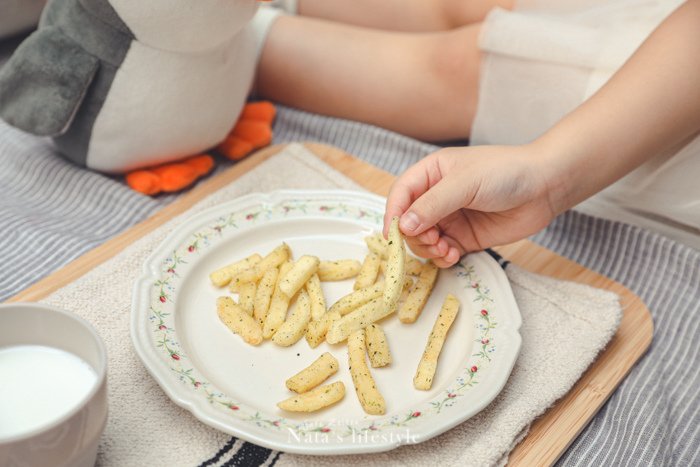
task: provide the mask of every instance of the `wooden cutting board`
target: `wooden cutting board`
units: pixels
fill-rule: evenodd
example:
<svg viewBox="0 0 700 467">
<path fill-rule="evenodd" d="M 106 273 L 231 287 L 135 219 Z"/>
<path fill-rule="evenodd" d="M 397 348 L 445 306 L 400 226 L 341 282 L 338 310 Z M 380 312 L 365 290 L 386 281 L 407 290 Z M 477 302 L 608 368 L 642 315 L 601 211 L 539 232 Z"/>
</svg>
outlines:
<svg viewBox="0 0 700 467">
<path fill-rule="evenodd" d="M 560 400 L 533 424 L 528 435 L 510 454 L 509 466 L 551 465 L 556 461 L 609 397 L 650 345 L 653 333 L 653 324 L 650 313 L 642 301 L 624 286 L 528 241 L 523 241 L 495 249 L 504 257 L 530 271 L 562 279 L 575 281 L 610 290 L 620 295 L 623 307 L 623 316 L 619 330 L 607 347 L 568 394 Z M 141 237 L 186 210 L 205 197 L 226 185 L 281 150 L 283 146 L 274 146 L 265 149 L 242 161 L 223 173 L 211 178 L 146 220 L 80 257 L 71 263 L 18 294 L 8 301 L 38 301 L 82 276 L 103 262 L 112 257 Z M 336 148 L 307 142 L 307 147 L 322 160 L 369 190 L 385 197 L 394 179 L 392 175 L 357 159 Z"/>
</svg>

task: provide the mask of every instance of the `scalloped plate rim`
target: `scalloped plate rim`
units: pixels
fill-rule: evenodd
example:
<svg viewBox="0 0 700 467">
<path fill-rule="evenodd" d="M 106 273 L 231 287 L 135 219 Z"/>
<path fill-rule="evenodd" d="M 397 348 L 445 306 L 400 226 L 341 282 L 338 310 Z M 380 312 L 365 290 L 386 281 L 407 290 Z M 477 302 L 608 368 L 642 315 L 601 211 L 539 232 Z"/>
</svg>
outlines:
<svg viewBox="0 0 700 467">
<path fill-rule="evenodd" d="M 346 190 L 278 190 L 268 193 L 253 193 L 209 207 L 193 215 L 170 231 L 144 262 L 141 273 L 134 283 L 130 324 L 132 346 L 149 373 L 173 402 L 192 413 L 202 423 L 250 442 L 275 450 L 292 453 L 316 455 L 334 455 L 385 452 L 409 443 L 399 441 L 363 444 L 358 443 L 298 444 L 270 439 L 256 433 L 262 428 L 229 416 L 225 421 L 220 419 L 221 413 L 212 413 L 211 404 L 199 396 L 192 397 L 192 391 L 179 381 L 173 379 L 172 370 L 164 365 L 155 348 L 148 345 L 150 337 L 142 324 L 143 314 L 136 311 L 141 303 L 149 304 L 149 291 L 151 283 L 161 274 L 157 268 L 167 254 L 187 239 L 206 221 L 216 220 L 218 212 L 229 212 L 234 208 L 251 204 L 273 205 L 290 198 L 314 198 L 340 200 L 357 204 L 359 198 L 363 198 L 371 203 L 385 202 L 385 198 L 366 192 Z M 417 443 L 424 442 L 457 426 L 483 410 L 497 397 L 504 387 L 517 360 L 522 342 L 519 331 L 522 319 L 506 275 L 498 262 L 485 252 L 468 255 L 485 264 L 498 282 L 498 289 L 508 302 L 509 321 L 504 322 L 498 332 L 509 339 L 500 359 L 507 359 L 506 364 L 502 361 L 498 372 L 493 376 L 499 376 L 496 384 L 492 384 L 486 394 L 481 396 L 479 404 L 455 417 L 441 417 L 449 420 L 444 423 L 433 424 L 433 429 L 419 429 L 414 435 Z"/>
</svg>

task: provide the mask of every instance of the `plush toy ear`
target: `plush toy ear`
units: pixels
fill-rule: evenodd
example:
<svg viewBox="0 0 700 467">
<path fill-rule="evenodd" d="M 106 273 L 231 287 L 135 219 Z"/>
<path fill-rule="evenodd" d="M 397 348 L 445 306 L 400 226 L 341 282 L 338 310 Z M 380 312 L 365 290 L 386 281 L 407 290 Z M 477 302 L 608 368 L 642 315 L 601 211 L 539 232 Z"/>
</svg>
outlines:
<svg viewBox="0 0 700 467">
<path fill-rule="evenodd" d="M 86 52 L 77 44 L 54 27 L 44 27 L 35 32 L 20 45 L 7 63 L 0 70 L 0 117 L 9 124 L 25 131 L 42 136 L 58 136 L 67 131 L 99 67 L 99 60 Z"/>
</svg>

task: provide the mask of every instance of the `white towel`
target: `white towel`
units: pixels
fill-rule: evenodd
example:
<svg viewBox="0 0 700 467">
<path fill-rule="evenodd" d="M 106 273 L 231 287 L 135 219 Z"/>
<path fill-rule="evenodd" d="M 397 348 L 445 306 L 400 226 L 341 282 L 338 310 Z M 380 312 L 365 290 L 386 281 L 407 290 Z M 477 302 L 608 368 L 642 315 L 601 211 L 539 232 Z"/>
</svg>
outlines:
<svg viewBox="0 0 700 467">
<path fill-rule="evenodd" d="M 299 145 L 292 145 L 280 154 L 266 161 L 234 182 L 211 195 L 186 212 L 150 233 L 81 278 L 47 297 L 43 302 L 74 312 L 92 323 L 105 341 L 108 355 L 109 420 L 99 449 L 98 466 L 195 465 L 213 456 L 231 437 L 197 421 L 192 415 L 169 400 L 135 355 L 129 335 L 132 283 L 139 274 L 144 261 L 171 230 L 202 209 L 251 192 L 270 191 L 283 188 L 360 189 L 355 183 L 322 162 Z M 511 265 L 506 269 L 523 317 L 521 354 L 505 389 L 489 407 L 467 422 L 432 440 L 381 454 L 337 457 L 281 456 L 277 465 L 317 465 L 402 463 L 413 465 L 489 465 L 503 462 L 512 448 L 523 436 L 534 419 L 568 391 L 613 335 L 622 315 L 616 294 L 582 285 L 559 281 L 532 274 Z"/>
</svg>

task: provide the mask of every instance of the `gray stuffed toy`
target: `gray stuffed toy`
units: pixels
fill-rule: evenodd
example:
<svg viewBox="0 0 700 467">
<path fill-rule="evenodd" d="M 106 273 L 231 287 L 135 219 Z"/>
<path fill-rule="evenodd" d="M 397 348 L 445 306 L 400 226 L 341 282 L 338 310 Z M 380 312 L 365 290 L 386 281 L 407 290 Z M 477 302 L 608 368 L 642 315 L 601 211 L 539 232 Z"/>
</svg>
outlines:
<svg viewBox="0 0 700 467">
<path fill-rule="evenodd" d="M 52 0 L 44 10 L 39 29 L 25 40 L 0 72 L 0 117 L 11 125 L 33 134 L 52 137 L 59 151 L 75 163 L 106 173 L 122 173 L 195 155 L 223 142 L 223 151 L 239 157 L 242 150 L 269 143 L 271 110 L 263 106 L 252 107 L 244 115 L 249 122 L 241 130 L 231 133 L 245 104 L 264 37 L 277 12 L 271 9 L 259 9 L 255 0 Z M 166 170 L 146 171 L 145 185 L 133 187 L 149 194 L 172 186 L 149 186 L 168 184 Z M 195 157 L 190 163 L 196 179 L 210 162 Z M 178 189 L 188 181 L 175 180 L 174 189 Z M 180 170 L 183 164 L 172 164 Z"/>
</svg>

